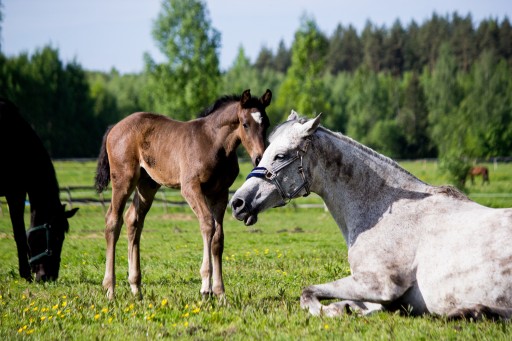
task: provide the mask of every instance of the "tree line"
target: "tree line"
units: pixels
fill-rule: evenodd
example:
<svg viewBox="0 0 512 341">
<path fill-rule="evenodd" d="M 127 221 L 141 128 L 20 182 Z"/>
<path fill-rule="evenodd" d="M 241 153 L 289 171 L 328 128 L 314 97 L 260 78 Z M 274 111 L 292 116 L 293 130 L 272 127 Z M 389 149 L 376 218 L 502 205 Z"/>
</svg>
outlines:
<svg viewBox="0 0 512 341">
<path fill-rule="evenodd" d="M 247 57 L 243 45 L 229 69 L 221 71 L 219 65 L 220 33 L 212 27 L 205 1 L 165 0 L 153 24 L 152 37 L 167 61 L 158 64 L 149 54 L 144 55 L 145 69 L 137 74 L 121 74 L 114 69 L 109 72 L 85 71 L 78 62 L 63 63 L 56 48 L 45 46 L 30 54 L 8 57 L 0 53 L 0 95 L 8 97 L 19 105 L 22 113 L 33 126 L 54 158 L 79 157 L 96 157 L 105 128 L 135 111 L 154 111 L 181 120 L 190 120 L 221 95 L 240 93 L 249 87 L 256 96 L 269 88 L 274 92 L 273 101 L 268 110 L 272 124 L 277 124 L 287 117 L 292 108 L 309 118 L 323 111 L 323 126 L 344 133 L 388 156 L 395 158 L 439 158 L 458 180 L 473 159 L 512 155 L 512 28 L 508 19 L 486 19 L 475 25 L 470 14 L 463 17 L 456 13 L 442 16 L 435 13 L 421 25 L 413 21 L 404 27 L 398 19 L 390 28 L 376 26 L 369 21 L 360 33 L 353 27 L 340 25 L 329 35 L 321 31 L 314 18 L 304 14 L 289 48 L 281 41 L 275 52 L 263 45 L 254 63 Z"/>
</svg>

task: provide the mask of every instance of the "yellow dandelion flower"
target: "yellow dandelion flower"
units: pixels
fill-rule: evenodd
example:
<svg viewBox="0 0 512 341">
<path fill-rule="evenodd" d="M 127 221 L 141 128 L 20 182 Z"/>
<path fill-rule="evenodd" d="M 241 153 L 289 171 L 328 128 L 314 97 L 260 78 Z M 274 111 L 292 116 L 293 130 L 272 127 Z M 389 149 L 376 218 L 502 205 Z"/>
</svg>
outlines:
<svg viewBox="0 0 512 341">
<path fill-rule="evenodd" d="M 104 312 L 105 314 L 108 313 L 108 309 L 109 308 L 105 307 L 101 310 L 103 314 Z"/>
<path fill-rule="evenodd" d="M 173 326 L 171 327 L 176 327 L 178 325 L 175 323 L 171 325 Z"/>
<path fill-rule="evenodd" d="M 53 310 L 57 310 L 59 306 L 58 304 L 57 304 L 53 306 L 52 309 Z"/>
<path fill-rule="evenodd" d="M 36 307 L 35 307 L 31 310 L 36 311 L 40 308 Z"/>
<path fill-rule="evenodd" d="M 168 300 L 167 299 L 163 299 L 161 303 L 161 306 L 166 306 L 168 302 Z"/>
<path fill-rule="evenodd" d="M 30 309 L 28 307 L 24 309 L 23 312 L 26 312 Z"/>
<path fill-rule="evenodd" d="M 49 310 L 48 309 L 44 307 L 41 309 L 41 312 L 45 312 Z"/>
<path fill-rule="evenodd" d="M 328 330 L 329 329 L 329 325 L 327 324 L 325 324 L 324 327 L 324 329 Z"/>
<path fill-rule="evenodd" d="M 200 312 L 200 308 L 198 307 L 196 308 L 192 311 L 192 312 L 196 314 Z"/>
<path fill-rule="evenodd" d="M 183 325 L 185 326 L 183 327 L 188 327 L 189 324 L 188 321 L 185 321 Z"/>
<path fill-rule="evenodd" d="M 189 315 L 188 311 L 187 313 L 185 313 L 181 316 L 184 317 L 188 317 Z"/>
<path fill-rule="evenodd" d="M 23 328 L 20 327 L 18 330 L 18 333 L 22 333 L 23 332 Z"/>
<path fill-rule="evenodd" d="M 267 247 L 264 251 L 264 254 L 268 254 L 269 253 L 269 249 Z"/>
<path fill-rule="evenodd" d="M 27 330 L 26 334 L 28 335 L 32 334 L 35 330 L 36 329 L 30 329 L 32 330 Z"/>
<path fill-rule="evenodd" d="M 42 321 L 44 321 L 46 318 L 46 316 L 41 316 L 40 319 Z"/>
<path fill-rule="evenodd" d="M 96 320 L 100 318 L 100 314 L 95 314 L 94 317 L 95 321 Z"/>
<path fill-rule="evenodd" d="M 95 307 L 95 306 L 93 303 L 90 307 L 90 309 L 94 309 Z"/>
<path fill-rule="evenodd" d="M 48 318 L 49 320 L 53 319 L 53 316 L 49 316 Z"/>
<path fill-rule="evenodd" d="M 22 294 L 22 299 L 26 299 L 28 297 L 24 294 Z"/>
<path fill-rule="evenodd" d="M 187 303 L 184 308 L 187 309 L 189 308 L 189 305 Z"/>
<path fill-rule="evenodd" d="M 111 316 L 108 320 L 109 323 L 112 323 L 113 319 Z"/>
<path fill-rule="evenodd" d="M 66 295 L 62 295 L 61 297 L 62 299 L 66 299 L 68 297 Z"/>
<path fill-rule="evenodd" d="M 129 306 L 130 310 L 133 310 L 134 309 L 134 305 L 132 302 Z"/>
<path fill-rule="evenodd" d="M 30 306 L 32 306 L 36 303 L 34 302 L 32 302 L 31 301 Z"/>
<path fill-rule="evenodd" d="M 67 301 L 63 301 L 61 304 L 62 307 L 66 307 L 67 305 Z"/>
<path fill-rule="evenodd" d="M 153 308 L 153 304 L 151 302 L 148 306 L 149 308 Z"/>
</svg>

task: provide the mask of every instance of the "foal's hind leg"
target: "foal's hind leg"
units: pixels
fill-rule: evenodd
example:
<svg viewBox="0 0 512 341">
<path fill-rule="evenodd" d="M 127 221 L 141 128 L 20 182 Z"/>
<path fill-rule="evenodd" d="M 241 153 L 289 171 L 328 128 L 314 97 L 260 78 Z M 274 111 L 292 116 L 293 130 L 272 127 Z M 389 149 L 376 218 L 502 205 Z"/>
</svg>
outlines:
<svg viewBox="0 0 512 341">
<path fill-rule="evenodd" d="M 120 232 L 123 222 L 123 218 L 122 216 L 126 203 L 134 188 L 136 179 L 127 177 L 125 182 L 116 177 L 113 177 L 112 186 L 112 197 L 110 205 L 105 218 L 106 225 L 105 229 L 106 249 L 106 260 L 105 273 L 102 285 L 106 289 L 108 298 L 113 299 L 115 295 L 116 276 L 115 275 L 115 250 L 117 242 L 119 238 Z"/>
<path fill-rule="evenodd" d="M 160 186 L 154 181 L 146 175 L 141 177 L 137 186 L 132 203 L 129 207 L 125 215 L 125 219 L 128 235 L 128 257 L 129 275 L 128 280 L 130 284 L 131 290 L 134 295 L 141 299 L 142 295 L 140 291 L 141 283 L 140 256 L 140 239 L 144 223 L 144 219 L 152 204 L 154 198 Z"/>
</svg>

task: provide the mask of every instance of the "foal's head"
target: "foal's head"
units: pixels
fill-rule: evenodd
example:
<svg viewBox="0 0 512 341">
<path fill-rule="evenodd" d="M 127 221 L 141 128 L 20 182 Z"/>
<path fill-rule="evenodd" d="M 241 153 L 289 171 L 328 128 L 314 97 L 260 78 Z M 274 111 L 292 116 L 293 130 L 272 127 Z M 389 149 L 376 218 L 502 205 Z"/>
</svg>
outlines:
<svg viewBox="0 0 512 341">
<path fill-rule="evenodd" d="M 259 99 L 251 97 L 250 90 L 245 90 L 241 97 L 237 114 L 239 119 L 239 136 L 243 145 L 250 156 L 253 164 L 255 166 L 259 163 L 265 149 L 265 145 L 266 131 L 270 124 L 265 108 L 270 104 L 272 96 L 272 92 L 268 89 Z"/>
<path fill-rule="evenodd" d="M 44 224 L 35 226 L 29 229 L 27 233 L 27 239 L 30 257 L 29 261 L 32 271 L 36 276 L 36 281 L 52 281 L 57 280 L 59 273 L 61 257 L 61 253 L 65 237 L 65 233 L 69 231 L 69 225 L 68 218 L 71 218 L 79 208 L 75 208 L 69 211 L 65 211 L 65 206 L 61 205 L 51 218 Z"/>
</svg>

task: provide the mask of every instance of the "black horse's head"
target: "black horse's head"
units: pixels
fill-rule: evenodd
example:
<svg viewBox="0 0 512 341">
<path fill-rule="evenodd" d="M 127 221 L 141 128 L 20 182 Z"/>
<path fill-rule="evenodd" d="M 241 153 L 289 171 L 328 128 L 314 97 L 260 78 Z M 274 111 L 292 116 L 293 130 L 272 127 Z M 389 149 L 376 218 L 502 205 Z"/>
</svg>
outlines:
<svg viewBox="0 0 512 341">
<path fill-rule="evenodd" d="M 27 239 L 29 250 L 29 262 L 32 272 L 36 274 L 36 281 L 53 281 L 57 280 L 59 273 L 62 247 L 65 237 L 65 233 L 69 231 L 69 226 L 68 219 L 75 215 L 77 208 L 67 211 L 65 209 L 65 205 L 61 205 L 57 211 L 49 221 L 40 225 L 31 227 L 27 232 Z"/>
</svg>

